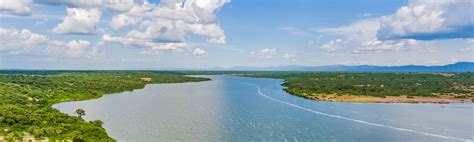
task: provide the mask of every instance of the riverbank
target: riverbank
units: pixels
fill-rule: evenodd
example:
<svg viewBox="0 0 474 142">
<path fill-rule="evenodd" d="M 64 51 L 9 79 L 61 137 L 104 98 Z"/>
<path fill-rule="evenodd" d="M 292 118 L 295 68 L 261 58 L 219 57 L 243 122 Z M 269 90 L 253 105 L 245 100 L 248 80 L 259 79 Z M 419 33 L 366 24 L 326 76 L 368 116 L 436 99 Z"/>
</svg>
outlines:
<svg viewBox="0 0 474 142">
<path fill-rule="evenodd" d="M 472 103 L 474 99 L 474 98 L 458 98 L 450 96 L 429 97 L 413 96 L 390 96 L 382 97 L 364 96 L 344 95 L 326 94 L 324 95 L 314 95 L 307 97 L 306 98 L 318 101 L 337 102 L 344 102 L 365 103 Z"/>
<path fill-rule="evenodd" d="M 0 135 L 2 139 L 9 140 L 19 140 L 32 137 L 37 138 L 47 138 L 52 141 L 58 140 L 89 141 L 115 141 L 113 138 L 109 137 L 104 128 L 99 124 L 92 122 L 87 122 L 80 118 L 75 116 L 70 116 L 52 108 L 52 105 L 61 102 L 85 100 L 99 98 L 104 95 L 143 88 L 146 84 L 169 83 L 196 82 L 210 80 L 206 78 L 187 77 L 182 75 L 171 74 L 167 72 L 139 71 L 34 71 L 17 71 L 19 72 L 8 71 L 8 73 L 0 74 L 0 89 L 2 92 L 0 95 Z"/>
<path fill-rule="evenodd" d="M 375 73 L 337 72 L 276 72 L 274 73 L 248 74 L 242 76 L 246 77 L 269 78 L 283 79 L 284 90 L 290 94 L 314 100 L 323 101 L 374 103 L 460 103 L 473 102 L 474 98 L 474 73 L 385 73 L 379 72 Z"/>
</svg>

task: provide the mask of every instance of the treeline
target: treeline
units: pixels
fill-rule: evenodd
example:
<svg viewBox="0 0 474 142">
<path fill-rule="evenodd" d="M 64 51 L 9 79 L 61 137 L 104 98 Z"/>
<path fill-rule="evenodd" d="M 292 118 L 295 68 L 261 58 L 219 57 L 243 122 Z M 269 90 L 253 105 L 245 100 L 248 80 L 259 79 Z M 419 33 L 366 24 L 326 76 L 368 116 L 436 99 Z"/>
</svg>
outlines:
<svg viewBox="0 0 474 142">
<path fill-rule="evenodd" d="M 190 82 L 205 81 L 210 79 L 204 78 L 189 77 L 172 73 L 145 71 L 147 72 L 119 71 L 54 71 L 50 72 L 46 71 L 19 71 L 17 72 L 9 71 L 5 74 L 0 74 L 0 136 L 3 136 L 11 140 L 20 138 L 26 135 L 32 135 L 37 138 L 48 138 L 51 140 L 63 140 L 110 141 L 114 141 L 96 121 L 92 122 L 86 122 L 80 118 L 66 115 L 51 107 L 51 105 L 60 102 L 82 100 L 100 97 L 105 94 L 121 92 L 136 89 L 143 88 L 146 84 L 155 83 L 169 83 Z"/>
<path fill-rule="evenodd" d="M 262 74 L 249 74 L 243 76 L 252 77 L 260 77 L 285 79 L 285 83 L 283 85 L 286 91 L 292 94 L 304 97 L 310 98 L 314 95 L 334 94 L 339 95 L 349 95 L 372 96 L 380 97 L 405 95 L 409 97 L 412 96 L 421 96 L 436 97 L 442 95 L 448 95 L 463 98 L 474 98 L 474 73 L 355 73 L 333 72 L 278 72 L 280 73 Z"/>
</svg>

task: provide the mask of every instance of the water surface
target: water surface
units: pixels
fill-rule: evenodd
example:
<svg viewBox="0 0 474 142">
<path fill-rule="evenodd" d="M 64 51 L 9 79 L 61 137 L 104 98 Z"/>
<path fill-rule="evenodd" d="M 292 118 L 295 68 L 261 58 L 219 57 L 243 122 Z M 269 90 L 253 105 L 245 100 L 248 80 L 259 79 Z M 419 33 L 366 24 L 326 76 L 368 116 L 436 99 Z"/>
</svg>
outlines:
<svg viewBox="0 0 474 142">
<path fill-rule="evenodd" d="M 282 80 L 275 79 L 247 78 L 227 76 L 205 76 L 213 79 L 210 81 L 193 83 L 157 84 L 148 85 L 143 89 L 108 95 L 92 100 L 60 103 L 53 106 L 63 112 L 74 116 L 74 110 L 81 107 L 87 112 L 83 119 L 90 120 L 100 119 L 104 122 L 103 126 L 110 136 L 120 141 L 255 141 L 431 141 L 466 141 L 474 139 L 474 112 L 472 103 L 464 104 L 400 104 L 350 103 L 320 102 L 308 100 L 290 95 L 282 90 Z"/>
</svg>

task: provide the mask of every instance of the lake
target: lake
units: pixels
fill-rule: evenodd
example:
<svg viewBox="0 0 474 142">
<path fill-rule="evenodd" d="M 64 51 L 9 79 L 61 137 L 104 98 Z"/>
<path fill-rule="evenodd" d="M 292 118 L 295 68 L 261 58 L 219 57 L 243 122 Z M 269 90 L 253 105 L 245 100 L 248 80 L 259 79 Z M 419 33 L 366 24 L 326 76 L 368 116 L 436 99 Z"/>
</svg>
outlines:
<svg viewBox="0 0 474 142">
<path fill-rule="evenodd" d="M 407 141 L 468 141 L 474 139 L 474 114 L 473 103 L 455 104 L 446 104 L 358 103 L 321 102 L 313 101 L 290 95 L 281 89 L 283 80 L 275 79 L 250 78 L 227 76 L 203 76 L 210 77 L 212 81 L 192 83 L 160 84 L 151 84 L 142 89 L 132 91 L 106 95 L 98 99 L 73 102 L 66 102 L 54 105 L 53 107 L 70 115 L 74 115 L 75 109 L 80 108 L 85 110 L 87 114 L 83 117 L 86 121 L 99 119 L 105 122 L 103 126 L 109 135 L 119 141 L 264 141 Z"/>
</svg>

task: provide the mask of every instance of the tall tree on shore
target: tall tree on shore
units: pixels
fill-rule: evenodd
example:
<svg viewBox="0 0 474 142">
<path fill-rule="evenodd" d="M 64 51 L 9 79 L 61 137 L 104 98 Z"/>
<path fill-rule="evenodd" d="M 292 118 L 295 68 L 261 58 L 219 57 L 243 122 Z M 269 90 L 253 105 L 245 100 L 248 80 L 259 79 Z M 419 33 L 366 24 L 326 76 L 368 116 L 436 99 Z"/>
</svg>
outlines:
<svg viewBox="0 0 474 142">
<path fill-rule="evenodd" d="M 79 109 L 75 109 L 77 110 L 75 111 L 79 118 L 82 118 L 82 116 L 86 115 L 85 112 L 86 111 L 80 108 Z"/>
</svg>

